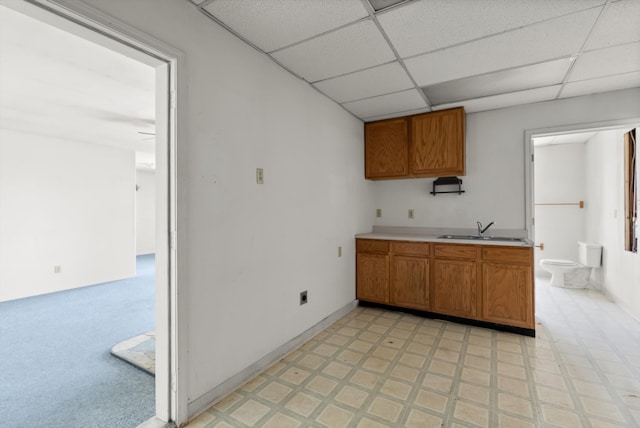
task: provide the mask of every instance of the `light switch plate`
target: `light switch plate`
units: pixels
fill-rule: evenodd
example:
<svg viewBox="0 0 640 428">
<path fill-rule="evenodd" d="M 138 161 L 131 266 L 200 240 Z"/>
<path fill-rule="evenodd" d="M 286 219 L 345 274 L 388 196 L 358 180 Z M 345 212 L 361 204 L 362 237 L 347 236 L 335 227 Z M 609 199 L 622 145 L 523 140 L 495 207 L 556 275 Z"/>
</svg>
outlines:
<svg viewBox="0 0 640 428">
<path fill-rule="evenodd" d="M 256 171 L 256 183 L 259 184 L 263 184 L 264 182 L 264 173 L 262 168 L 257 168 Z"/>
</svg>

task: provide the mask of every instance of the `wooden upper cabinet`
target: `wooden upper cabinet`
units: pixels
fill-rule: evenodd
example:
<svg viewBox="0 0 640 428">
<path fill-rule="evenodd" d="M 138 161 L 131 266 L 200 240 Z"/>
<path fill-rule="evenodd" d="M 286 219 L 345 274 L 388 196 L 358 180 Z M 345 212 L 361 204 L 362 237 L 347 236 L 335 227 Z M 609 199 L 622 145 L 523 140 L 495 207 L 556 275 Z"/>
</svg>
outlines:
<svg viewBox="0 0 640 428">
<path fill-rule="evenodd" d="M 410 175 L 417 177 L 435 177 L 465 175 L 465 117 L 464 108 L 451 109 L 418 115 L 411 117 L 412 145 L 411 150 Z"/>
<path fill-rule="evenodd" d="M 453 176 L 465 174 L 465 113 L 463 107 L 392 119 L 365 123 L 365 179 L 385 179 Z"/>
<path fill-rule="evenodd" d="M 408 129 L 408 119 L 405 117 L 368 123 L 365 124 L 365 178 L 369 179 L 400 178 L 407 177 L 409 173 L 409 152 Z"/>
</svg>

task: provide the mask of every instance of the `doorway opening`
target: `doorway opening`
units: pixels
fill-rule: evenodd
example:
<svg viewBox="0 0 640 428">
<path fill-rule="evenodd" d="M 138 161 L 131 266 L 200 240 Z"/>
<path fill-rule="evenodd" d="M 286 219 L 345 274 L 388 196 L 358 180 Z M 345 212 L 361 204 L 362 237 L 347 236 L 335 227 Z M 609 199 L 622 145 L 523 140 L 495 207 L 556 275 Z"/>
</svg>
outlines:
<svg viewBox="0 0 640 428">
<path fill-rule="evenodd" d="M 621 232 L 624 221 L 623 200 L 624 188 L 623 153 L 625 132 L 638 126 L 638 119 L 601 123 L 532 131 L 526 133 L 527 158 L 530 158 L 527 185 L 528 196 L 527 221 L 531 228 L 531 238 L 535 241 L 534 264 L 535 276 L 549 281 L 553 284 L 573 288 L 591 288 L 608 294 L 607 284 L 612 282 L 621 254 L 624 236 Z"/>
<path fill-rule="evenodd" d="M 3 84 L 2 100 L 12 99 L 13 110 L 3 108 L 2 132 L 13 139 L 40 143 L 29 148 L 40 160 L 42 168 L 33 168 L 34 176 L 61 159 L 78 170 L 97 176 L 100 171 L 109 171 L 111 176 L 85 180 L 78 174 L 74 183 L 78 185 L 64 200 L 76 201 L 76 209 L 59 220 L 77 228 L 97 215 L 114 220 L 124 208 L 116 202 L 124 199 L 127 209 L 135 208 L 135 163 L 147 169 L 155 169 L 153 181 L 156 188 L 155 208 L 156 225 L 155 232 L 155 296 L 154 300 L 156 344 L 155 355 L 155 416 L 162 421 L 177 420 L 176 365 L 175 271 L 176 250 L 171 247 L 171 237 L 175 237 L 175 166 L 174 162 L 176 109 L 170 100 L 176 89 L 175 73 L 178 54 L 147 37 L 143 43 L 123 30 L 125 26 L 103 16 L 98 11 L 84 8 L 78 13 L 49 4 L 25 1 L 9 3 L 0 7 L 76 38 L 78 45 L 91 44 L 122 58 L 131 69 L 147 67 L 151 72 L 151 89 L 155 100 L 148 106 L 135 106 L 136 90 L 130 90 L 124 106 L 99 104 L 101 84 L 84 78 L 69 61 L 58 64 L 67 80 L 47 83 L 45 77 L 50 71 L 40 60 L 60 58 L 65 48 L 55 44 L 45 48 L 43 37 L 39 51 L 28 57 L 24 45 L 14 50 L 27 61 L 25 67 L 40 74 L 40 79 L 26 72 L 18 76 L 25 83 L 31 83 L 33 92 L 24 97 L 8 96 L 13 88 Z M 123 278 L 135 272 L 135 221 L 132 216 L 120 223 L 112 222 L 97 234 L 86 232 L 84 253 L 99 247 L 105 254 L 88 254 L 95 264 L 84 262 L 80 253 L 61 262 L 47 259 L 38 263 L 52 268 L 39 279 L 57 279 L 63 289 L 78 289 L 87 285 Z M 142 87 L 148 83 L 131 81 L 124 83 L 118 81 L 114 68 L 86 51 L 85 69 L 110 81 L 112 92 L 102 100 L 127 92 L 127 83 Z M 64 234 L 56 238 L 56 225 L 47 227 L 50 235 L 42 234 L 29 241 L 14 241 L 13 253 L 21 244 L 35 251 L 52 243 L 81 246 Z M 53 216 L 55 204 L 63 204 L 62 198 L 43 202 L 49 209 L 21 213 L 25 220 Z M 126 138 L 118 138 L 105 123 L 131 132 Z M 121 246 L 111 238 L 127 233 L 131 235 L 123 239 L 134 245 Z M 97 195 L 111 197 L 122 188 L 128 189 L 112 201 L 93 197 Z M 76 117 L 75 123 L 64 124 L 59 115 Z M 25 181 L 13 187 L 17 194 L 25 190 Z M 60 176 L 73 175 L 71 169 L 62 166 Z M 52 174 L 48 183 L 53 186 L 59 177 Z M 9 271 L 10 263 L 4 263 L 2 275 Z M 99 280 L 87 280 L 92 271 Z M 48 95 L 46 102 L 36 102 L 40 97 Z M 155 145 L 149 150 L 152 141 L 146 139 L 155 136 Z M 33 163 L 18 166 L 28 170 Z M 39 291 L 50 292 L 58 291 L 45 288 Z M 73 150 L 82 147 L 83 154 Z M 6 223 L 4 229 L 16 226 Z M 59 100 L 63 105 L 52 107 Z M 2 285 L 11 283 L 3 278 Z M 102 209 L 92 211 L 97 204 Z M 117 172 L 111 167 L 119 165 Z"/>
</svg>

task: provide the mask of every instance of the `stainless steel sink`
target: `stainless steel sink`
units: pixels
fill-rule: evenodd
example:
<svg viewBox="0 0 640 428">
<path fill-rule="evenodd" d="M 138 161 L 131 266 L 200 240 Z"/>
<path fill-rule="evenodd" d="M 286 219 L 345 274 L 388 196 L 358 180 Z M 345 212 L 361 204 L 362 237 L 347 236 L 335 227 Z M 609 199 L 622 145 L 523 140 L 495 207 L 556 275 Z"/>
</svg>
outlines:
<svg viewBox="0 0 640 428">
<path fill-rule="evenodd" d="M 494 241 L 522 242 L 526 242 L 526 238 L 507 237 L 491 236 L 464 235 L 444 235 L 437 237 L 443 239 L 468 240 Z"/>
</svg>

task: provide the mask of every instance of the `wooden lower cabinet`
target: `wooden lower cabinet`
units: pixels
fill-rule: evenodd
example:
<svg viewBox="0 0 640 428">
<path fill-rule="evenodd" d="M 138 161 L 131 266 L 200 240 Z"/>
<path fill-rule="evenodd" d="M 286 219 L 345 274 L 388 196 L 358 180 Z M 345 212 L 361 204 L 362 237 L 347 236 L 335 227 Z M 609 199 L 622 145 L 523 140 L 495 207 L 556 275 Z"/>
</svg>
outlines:
<svg viewBox="0 0 640 428">
<path fill-rule="evenodd" d="M 499 246 L 431 243 L 358 239 L 356 243 L 356 261 L 357 265 L 356 296 L 359 300 L 390 305 L 525 329 L 525 335 L 535 331 L 534 288 L 532 271 L 533 255 L 532 248 Z"/>
<path fill-rule="evenodd" d="M 483 319 L 491 322 L 516 326 L 531 329 L 535 327 L 534 322 L 532 271 L 530 266 L 490 262 L 482 264 L 483 298 Z"/>
<path fill-rule="evenodd" d="M 356 258 L 357 271 L 356 273 L 357 277 L 356 298 L 360 300 L 388 304 L 389 302 L 389 254 L 363 253 L 357 253 Z"/>
<path fill-rule="evenodd" d="M 393 255 L 391 264 L 392 268 L 390 295 L 390 300 L 393 305 L 422 310 L 429 310 L 429 282 L 430 272 L 429 268 L 430 262 L 428 258 L 416 256 Z"/>
<path fill-rule="evenodd" d="M 477 296 L 478 292 L 477 277 L 477 266 L 475 261 L 449 260 L 434 259 L 433 297 L 432 310 L 439 313 L 467 318 L 476 318 L 477 312 Z"/>
</svg>

